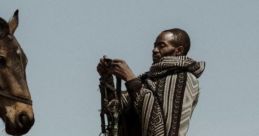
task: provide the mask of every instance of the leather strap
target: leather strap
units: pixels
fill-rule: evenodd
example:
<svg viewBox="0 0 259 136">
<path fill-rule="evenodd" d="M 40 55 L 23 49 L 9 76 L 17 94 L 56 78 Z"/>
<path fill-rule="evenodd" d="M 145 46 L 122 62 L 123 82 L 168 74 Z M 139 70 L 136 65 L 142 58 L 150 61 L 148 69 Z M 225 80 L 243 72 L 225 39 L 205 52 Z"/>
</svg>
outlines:
<svg viewBox="0 0 259 136">
<path fill-rule="evenodd" d="M 25 98 L 17 96 L 12 95 L 4 92 L 2 91 L 0 91 L 0 96 L 10 99 L 16 101 L 24 103 L 30 105 L 32 105 L 32 100 Z"/>
</svg>

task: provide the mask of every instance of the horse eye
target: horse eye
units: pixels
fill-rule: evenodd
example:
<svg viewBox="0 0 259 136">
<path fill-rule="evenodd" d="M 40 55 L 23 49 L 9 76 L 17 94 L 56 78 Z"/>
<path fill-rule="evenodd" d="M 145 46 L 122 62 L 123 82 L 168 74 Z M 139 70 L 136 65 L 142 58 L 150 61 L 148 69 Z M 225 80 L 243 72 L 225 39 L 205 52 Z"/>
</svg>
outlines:
<svg viewBox="0 0 259 136">
<path fill-rule="evenodd" d="M 7 34 L 5 32 L 1 32 L 0 30 L 0 39 L 6 38 L 5 37 Z"/>
<path fill-rule="evenodd" d="M 2 56 L 0 56 L 0 68 L 2 68 L 6 66 L 6 58 Z"/>
<path fill-rule="evenodd" d="M 0 39 L 3 39 L 6 35 L 7 37 L 7 35 L 9 31 L 9 29 L 8 31 L 9 27 L 5 21 L 0 18 Z"/>
</svg>

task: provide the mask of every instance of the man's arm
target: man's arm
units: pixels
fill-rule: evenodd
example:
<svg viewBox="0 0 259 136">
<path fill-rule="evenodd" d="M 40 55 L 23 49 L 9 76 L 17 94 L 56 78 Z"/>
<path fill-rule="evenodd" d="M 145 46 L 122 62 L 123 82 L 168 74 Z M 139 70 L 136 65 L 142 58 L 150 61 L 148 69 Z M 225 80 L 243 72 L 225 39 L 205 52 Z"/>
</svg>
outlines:
<svg viewBox="0 0 259 136">
<path fill-rule="evenodd" d="M 137 109 L 137 112 L 140 112 L 140 108 L 138 108 L 137 107 L 140 107 L 137 105 L 141 105 L 140 102 L 143 98 L 143 95 L 146 90 L 145 89 L 141 89 L 142 87 L 142 83 L 140 79 L 136 77 L 132 71 L 124 60 L 116 59 L 114 59 L 112 63 L 112 73 L 117 76 L 119 77 L 127 83 L 125 83 L 127 90 L 128 94 L 127 96 L 130 101 L 131 99 L 131 103 L 132 101 L 135 108 L 136 107 Z"/>
<path fill-rule="evenodd" d="M 114 86 L 114 80 L 112 75 L 112 71 L 113 67 L 111 63 L 114 61 L 112 60 L 104 57 L 102 58 L 101 58 L 97 66 L 97 72 L 99 73 L 100 77 L 99 82 L 100 80 L 100 86 L 104 88 L 106 90 L 105 93 L 105 98 L 108 102 L 108 103 L 114 99 L 115 97 L 115 93 L 116 91 Z M 121 103 L 122 110 L 127 109 L 127 107 L 129 107 L 131 99 L 130 101 L 130 99 L 127 92 L 122 92 L 121 100 L 120 104 Z M 106 61 L 109 60 L 111 61 Z M 102 91 L 104 91 L 103 89 Z"/>
<path fill-rule="evenodd" d="M 142 89 L 142 83 L 140 79 L 139 78 L 135 78 L 131 80 L 126 82 L 125 85 L 129 94 L 130 97 L 133 102 L 135 107 L 138 109 L 140 108 L 138 108 L 143 98 L 143 95 L 141 95 L 145 92 L 142 92 L 146 90 Z"/>
</svg>

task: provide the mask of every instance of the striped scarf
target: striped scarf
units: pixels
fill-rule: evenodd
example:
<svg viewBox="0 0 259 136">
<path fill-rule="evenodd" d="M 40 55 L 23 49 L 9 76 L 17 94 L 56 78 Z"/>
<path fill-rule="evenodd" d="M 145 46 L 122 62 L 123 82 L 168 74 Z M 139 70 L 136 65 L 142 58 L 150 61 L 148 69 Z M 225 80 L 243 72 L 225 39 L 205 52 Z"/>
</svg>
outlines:
<svg viewBox="0 0 259 136">
<path fill-rule="evenodd" d="M 156 63 L 151 66 L 150 71 L 140 76 L 140 78 L 146 82 L 146 88 L 152 91 L 152 96 L 147 90 L 143 99 L 141 108 L 142 122 L 142 136 L 185 136 L 187 132 L 192 112 L 187 112 L 193 110 L 195 106 L 191 103 L 194 103 L 194 99 L 189 102 L 186 102 L 187 98 L 193 98 L 197 99 L 198 91 L 198 83 L 196 79 L 201 75 L 205 67 L 205 62 L 197 62 L 190 58 L 186 56 L 171 56 L 162 58 L 160 62 Z M 191 92 L 195 90 L 194 94 Z"/>
<path fill-rule="evenodd" d="M 163 57 L 160 61 L 160 62 L 153 64 L 150 69 L 148 77 L 157 77 L 165 75 L 169 72 L 177 70 L 190 72 L 196 76 L 197 78 L 200 77 L 200 76 L 203 71 L 205 67 L 205 62 L 197 62 L 190 58 L 186 56 L 166 56 L 168 57 Z"/>
</svg>

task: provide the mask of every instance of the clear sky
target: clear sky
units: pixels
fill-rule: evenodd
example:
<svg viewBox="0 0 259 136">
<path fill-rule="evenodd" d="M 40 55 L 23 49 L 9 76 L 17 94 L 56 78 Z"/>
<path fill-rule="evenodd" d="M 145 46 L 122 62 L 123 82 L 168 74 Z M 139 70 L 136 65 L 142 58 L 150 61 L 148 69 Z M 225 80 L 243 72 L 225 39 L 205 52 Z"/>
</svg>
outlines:
<svg viewBox="0 0 259 136">
<path fill-rule="evenodd" d="M 20 9 L 20 23 L 16 33 L 16 37 L 24 50 L 29 60 L 27 71 L 28 84 L 32 95 L 36 122 L 31 130 L 26 136 L 97 136 L 101 130 L 98 109 L 100 109 L 100 95 L 98 91 L 98 75 L 96 71 L 96 66 L 101 56 L 106 55 L 112 58 L 120 58 L 126 60 L 136 75 L 148 70 L 151 63 L 151 52 L 155 38 L 163 30 L 178 27 L 187 31 L 191 37 L 192 45 L 188 56 L 198 60 L 203 60 L 207 62 L 206 69 L 200 80 L 201 93 L 198 105 L 193 115 L 189 132 L 189 136 L 259 136 L 259 95 L 258 91 L 259 85 L 259 8 L 259 0 L 216 0 L 212 1 L 204 0 L 112 0 L 0 0 L 0 16 L 8 21 L 16 9 Z M 0 128 L 4 128 L 3 123 Z"/>
</svg>

